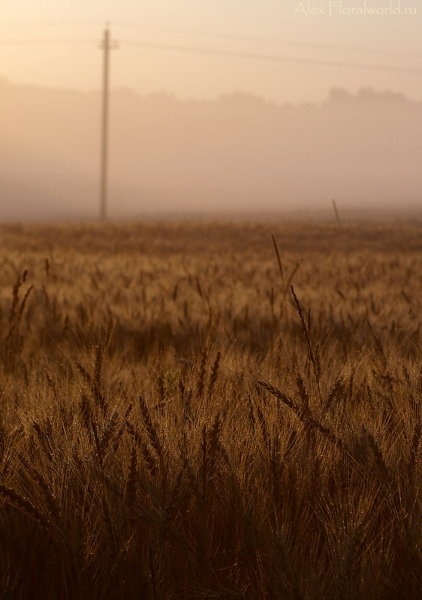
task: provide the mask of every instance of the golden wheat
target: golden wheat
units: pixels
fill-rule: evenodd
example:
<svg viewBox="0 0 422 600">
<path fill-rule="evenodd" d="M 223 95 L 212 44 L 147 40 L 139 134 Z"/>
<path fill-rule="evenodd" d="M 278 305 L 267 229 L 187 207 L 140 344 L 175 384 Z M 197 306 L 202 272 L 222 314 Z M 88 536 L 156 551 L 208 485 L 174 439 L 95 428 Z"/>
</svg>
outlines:
<svg viewBox="0 0 422 600">
<path fill-rule="evenodd" d="M 241 598 L 248 600 L 283 600 L 419 598 L 422 563 L 421 445 L 422 227 L 418 224 L 347 224 L 344 220 L 340 231 L 337 224 L 217 223 L 172 223 L 2 226 L 3 252 L 0 273 L 0 489 L 0 597 L 34 600 L 64 598 L 168 599 Z"/>
</svg>

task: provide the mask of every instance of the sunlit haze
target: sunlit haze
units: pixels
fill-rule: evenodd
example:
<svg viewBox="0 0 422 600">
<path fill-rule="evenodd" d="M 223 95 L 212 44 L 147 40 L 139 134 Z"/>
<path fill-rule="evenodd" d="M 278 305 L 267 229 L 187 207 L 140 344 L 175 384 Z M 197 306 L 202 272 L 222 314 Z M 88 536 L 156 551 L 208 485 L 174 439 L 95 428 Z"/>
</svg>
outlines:
<svg viewBox="0 0 422 600">
<path fill-rule="evenodd" d="M 29 204 L 29 193 L 37 188 L 40 202 L 29 211 L 47 217 L 53 204 L 58 215 L 75 214 L 80 210 L 60 211 L 61 201 L 54 202 L 60 181 L 68 180 L 65 193 L 78 195 L 81 211 L 91 197 L 94 215 L 98 180 L 102 71 L 101 39 L 107 22 L 117 47 L 111 51 L 110 194 L 128 214 L 142 214 L 147 207 L 136 199 L 142 194 L 165 211 L 182 209 L 261 208 L 275 209 L 300 205 L 312 206 L 339 194 L 351 205 L 386 202 L 417 205 L 421 183 L 416 171 L 421 158 L 422 49 L 420 39 L 422 8 L 415 0 L 356 0 L 339 2 L 283 0 L 224 0 L 70 1 L 23 0 L 3 6 L 0 25 L 0 102 L 6 119 L 0 127 L 0 156 L 3 164 L 1 186 L 12 200 L 0 217 L 18 216 Z"/>
<path fill-rule="evenodd" d="M 278 102 L 322 101 L 331 87 L 344 87 L 350 91 L 369 86 L 403 92 L 411 99 L 422 100 L 422 78 L 416 74 L 266 61 L 258 59 L 208 55 L 132 46 L 124 42 L 138 42 L 280 56 L 288 58 L 422 69 L 422 50 L 420 40 L 422 9 L 415 0 L 394 1 L 380 0 L 331 2 L 320 0 L 300 3 L 295 0 L 223 0 L 194 1 L 170 0 L 128 1 L 112 2 L 103 0 L 56 2 L 22 0 L 18 3 L 8 3 L 2 10 L 0 37 L 1 41 L 54 40 L 88 42 L 80 45 L 0 46 L 1 74 L 16 82 L 34 83 L 63 88 L 96 89 L 100 87 L 100 53 L 98 46 L 105 21 L 110 23 L 113 36 L 121 46 L 112 56 L 112 86 L 128 87 L 142 93 L 161 91 L 173 92 L 183 98 L 217 98 L 220 94 L 236 91 L 253 92 Z M 383 11 L 388 14 L 344 14 L 353 9 Z M 390 52 L 399 54 L 381 54 L 368 50 Z M 206 36 L 206 33 L 219 33 L 221 37 Z M 252 39 L 230 39 L 225 36 L 242 37 Z M 343 47 L 322 48 L 318 44 Z M 398 9 L 404 14 L 389 14 Z"/>
</svg>

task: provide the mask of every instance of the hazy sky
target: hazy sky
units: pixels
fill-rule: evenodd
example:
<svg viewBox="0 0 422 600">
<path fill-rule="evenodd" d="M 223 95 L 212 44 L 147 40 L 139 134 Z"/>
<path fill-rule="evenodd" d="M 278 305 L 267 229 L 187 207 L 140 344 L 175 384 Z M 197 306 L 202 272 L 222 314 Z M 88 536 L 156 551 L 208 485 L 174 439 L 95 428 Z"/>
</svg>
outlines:
<svg viewBox="0 0 422 600">
<path fill-rule="evenodd" d="M 255 93 L 277 102 L 323 101 L 331 87 L 342 87 L 353 92 L 363 87 L 404 92 L 410 99 L 422 101 L 422 49 L 421 38 L 422 4 L 416 0 L 344 0 L 340 2 L 325 0 L 312 0 L 301 3 L 295 0 L 108 0 L 21 0 L 14 2 L 3 1 L 0 20 L 0 74 L 14 82 L 34 83 L 54 87 L 98 90 L 101 84 L 101 55 L 99 45 L 105 21 L 110 21 L 113 36 L 121 45 L 112 55 L 112 87 L 129 87 L 142 94 L 158 91 L 174 92 L 180 98 L 215 98 L 238 90 Z M 389 72 L 262 60 L 229 56 L 198 54 L 131 45 L 127 42 L 200 48 L 238 53 L 257 54 L 297 59 L 420 69 L 421 73 Z M 79 44 L 11 45 L 4 42 L 46 40 L 75 41 Z M 209 36 L 204 33 L 215 33 L 221 36 Z M 323 48 L 324 43 L 335 47 Z"/>
</svg>

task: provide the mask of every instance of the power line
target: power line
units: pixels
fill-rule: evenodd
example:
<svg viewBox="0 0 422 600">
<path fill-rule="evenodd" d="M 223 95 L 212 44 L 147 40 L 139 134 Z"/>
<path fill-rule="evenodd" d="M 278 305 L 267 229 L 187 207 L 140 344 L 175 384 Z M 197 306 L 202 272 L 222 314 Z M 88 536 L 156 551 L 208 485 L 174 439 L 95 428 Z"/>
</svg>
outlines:
<svg viewBox="0 0 422 600">
<path fill-rule="evenodd" d="M 77 45 L 96 44 L 98 40 L 62 40 L 64 39 L 38 40 L 35 39 L 31 40 L 24 40 L 0 40 L 0 46 L 15 46 L 52 45 Z"/>
<path fill-rule="evenodd" d="M 322 66 L 340 68 L 350 68 L 375 71 L 421 74 L 422 69 L 418 68 L 404 67 L 398 67 L 386 65 L 373 65 L 369 64 L 299 58 L 269 54 L 260 54 L 248 52 L 223 50 L 209 48 L 145 42 L 127 40 L 123 40 L 122 43 L 128 46 L 142 47 L 161 50 L 182 52 L 196 54 L 227 57 L 249 59 L 290 64 L 299 64 L 315 66 Z M 69 45 L 80 45 L 95 44 L 97 40 L 65 40 L 61 39 L 39 40 L 34 39 L 30 40 L 19 39 L 21 40 L 0 40 L 0 46 L 34 46 Z"/>
<path fill-rule="evenodd" d="M 386 65 L 382 66 L 373 65 L 358 63 L 351 63 L 332 61 L 307 59 L 264 54 L 258 54 L 246 52 L 230 51 L 214 49 L 209 49 L 201 47 L 189 47 L 185 46 L 134 41 L 123 40 L 122 43 L 128 46 L 134 46 L 154 49 L 176 51 L 198 54 L 250 59 L 286 63 L 345 68 L 352 68 L 377 71 L 382 71 L 404 73 L 422 74 L 422 69 L 403 67 L 395 67 Z"/>
<path fill-rule="evenodd" d="M 386 55 L 391 55 L 421 58 L 422 53 L 407 51 L 400 51 L 383 49 L 369 48 L 345 45 L 324 43 L 320 42 L 306 42 L 269 37 L 252 35 L 232 34 L 210 31 L 202 31 L 183 28 L 161 27 L 150 27 L 137 23 L 117 21 L 112 24 L 119 27 L 133 28 L 145 31 L 191 35 L 199 37 L 205 37 L 225 40 L 242 41 L 248 41 L 262 43 L 268 43 L 316 49 L 335 50 L 339 50 Z M 72 21 L 58 20 L 56 21 L 0 21 L 0 27 L 8 26 L 83 26 L 88 25 L 93 26 L 97 26 L 103 22 L 95 20 L 79 20 Z"/>
<path fill-rule="evenodd" d="M 60 20 L 52 21 L 0 21 L 0 27 L 7 26 L 5 27 L 16 26 L 28 26 L 32 27 L 37 25 L 42 26 L 60 26 L 64 25 L 69 26 L 92 25 L 98 26 L 103 23 L 99 21 L 89 20 L 73 20 L 75 21 Z"/>
<path fill-rule="evenodd" d="M 365 48 L 353 46 L 312 42 L 306 42 L 259 36 L 221 33 L 206 31 L 200 31 L 187 29 L 155 27 L 153 28 L 134 23 L 117 22 L 113 25 L 140 29 L 145 31 L 182 34 L 192 35 L 200 37 L 210 37 L 220 39 L 239 41 L 250 41 L 262 43 L 270 43 L 300 47 L 325 49 L 332 50 L 343 50 L 356 52 L 371 53 L 383 55 L 412 56 L 422 58 L 422 53 L 406 51 L 399 51 L 370 48 Z"/>
</svg>

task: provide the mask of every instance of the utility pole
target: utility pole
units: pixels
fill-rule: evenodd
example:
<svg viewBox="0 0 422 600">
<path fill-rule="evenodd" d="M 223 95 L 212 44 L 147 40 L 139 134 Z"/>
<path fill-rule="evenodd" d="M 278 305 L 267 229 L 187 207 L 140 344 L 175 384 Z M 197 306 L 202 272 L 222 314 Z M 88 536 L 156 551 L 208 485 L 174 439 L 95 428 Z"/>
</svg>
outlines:
<svg viewBox="0 0 422 600">
<path fill-rule="evenodd" d="M 103 40 L 101 47 L 103 51 L 103 87 L 102 110 L 102 123 L 101 146 L 101 163 L 100 196 L 100 219 L 104 221 L 107 217 L 107 189 L 108 167 L 108 147 L 109 93 L 109 51 L 118 47 L 116 43 L 110 41 L 110 36 L 109 25 L 106 24 Z"/>
</svg>

